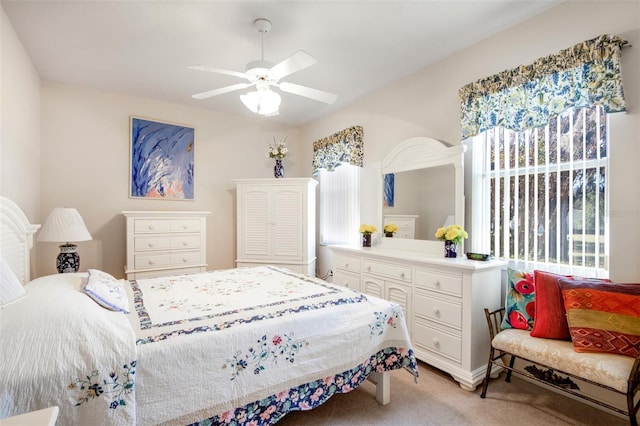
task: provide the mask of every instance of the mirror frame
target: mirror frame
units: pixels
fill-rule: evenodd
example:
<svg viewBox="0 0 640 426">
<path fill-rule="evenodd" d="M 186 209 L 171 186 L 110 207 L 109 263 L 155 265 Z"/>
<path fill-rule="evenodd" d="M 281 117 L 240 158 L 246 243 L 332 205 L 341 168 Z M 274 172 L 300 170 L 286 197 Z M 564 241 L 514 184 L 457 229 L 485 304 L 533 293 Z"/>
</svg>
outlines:
<svg viewBox="0 0 640 426">
<path fill-rule="evenodd" d="M 385 174 L 450 165 L 454 166 L 454 213 L 455 223 L 464 225 L 465 200 L 464 191 L 464 153 L 466 149 L 465 145 L 450 146 L 444 142 L 428 137 L 414 137 L 405 140 L 396 145 L 384 158 L 381 164 L 380 189 L 382 189 L 382 183 Z M 392 245 L 392 248 L 416 250 L 434 250 L 439 254 L 442 250 L 442 242 L 431 240 L 413 240 L 394 238 L 383 238 L 383 243 L 387 246 Z M 382 229 L 383 221 L 383 197 L 382 190 L 378 191 L 379 199 L 378 205 L 379 207 L 380 229 Z"/>
</svg>

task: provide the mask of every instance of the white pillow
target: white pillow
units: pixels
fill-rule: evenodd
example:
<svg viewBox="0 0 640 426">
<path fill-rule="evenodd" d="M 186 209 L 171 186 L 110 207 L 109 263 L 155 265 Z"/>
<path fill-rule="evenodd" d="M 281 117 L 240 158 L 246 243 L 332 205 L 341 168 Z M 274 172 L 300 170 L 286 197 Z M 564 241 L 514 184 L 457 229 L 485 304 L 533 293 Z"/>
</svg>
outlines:
<svg viewBox="0 0 640 426">
<path fill-rule="evenodd" d="M 24 287 L 20 282 L 13 272 L 5 262 L 4 259 L 0 258 L 0 307 L 3 307 L 20 299 L 25 296 L 26 292 Z"/>
<path fill-rule="evenodd" d="M 84 287 L 85 292 L 100 305 L 110 310 L 128 313 L 129 302 L 125 290 L 119 281 L 109 274 L 99 270 L 89 269 L 86 283 Z"/>
</svg>

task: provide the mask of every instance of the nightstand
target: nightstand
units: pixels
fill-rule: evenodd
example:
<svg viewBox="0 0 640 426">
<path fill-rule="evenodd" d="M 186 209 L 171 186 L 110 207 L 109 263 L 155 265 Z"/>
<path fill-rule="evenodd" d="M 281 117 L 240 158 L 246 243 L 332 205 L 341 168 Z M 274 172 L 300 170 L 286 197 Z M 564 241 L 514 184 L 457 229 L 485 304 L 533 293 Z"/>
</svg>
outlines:
<svg viewBox="0 0 640 426">
<path fill-rule="evenodd" d="M 0 419 L 0 426 L 55 426 L 58 415 L 59 409 L 56 405 L 48 408 L 35 411 L 3 419 Z"/>
</svg>

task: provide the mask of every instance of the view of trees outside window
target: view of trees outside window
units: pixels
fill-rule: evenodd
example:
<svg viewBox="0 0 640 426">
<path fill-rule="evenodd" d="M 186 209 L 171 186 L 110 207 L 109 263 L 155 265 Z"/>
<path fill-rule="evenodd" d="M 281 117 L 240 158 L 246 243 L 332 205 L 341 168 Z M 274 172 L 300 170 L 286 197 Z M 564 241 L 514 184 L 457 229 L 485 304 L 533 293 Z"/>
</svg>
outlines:
<svg viewBox="0 0 640 426">
<path fill-rule="evenodd" d="M 607 270 L 606 255 L 608 251 L 608 197 L 607 193 L 608 121 L 601 106 L 567 110 L 544 127 L 517 132 L 498 127 L 487 132 L 486 176 L 489 180 L 491 207 L 491 253 L 495 256 L 516 260 L 552 263 Z"/>
</svg>

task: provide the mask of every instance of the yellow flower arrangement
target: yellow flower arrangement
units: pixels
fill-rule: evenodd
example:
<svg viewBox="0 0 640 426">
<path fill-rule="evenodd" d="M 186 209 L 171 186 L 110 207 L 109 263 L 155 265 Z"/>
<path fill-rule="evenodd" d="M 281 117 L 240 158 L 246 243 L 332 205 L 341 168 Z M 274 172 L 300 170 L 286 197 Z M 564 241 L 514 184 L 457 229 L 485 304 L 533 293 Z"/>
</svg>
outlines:
<svg viewBox="0 0 640 426">
<path fill-rule="evenodd" d="M 468 238 L 468 233 L 464 230 L 462 226 L 458 225 L 451 225 L 447 227 L 438 228 L 435 234 L 435 237 L 440 240 L 446 240 L 455 242 L 457 244 L 461 244 L 462 240 Z"/>
<path fill-rule="evenodd" d="M 384 225 L 384 233 L 393 233 L 397 232 L 399 228 L 398 227 L 397 225 L 393 223 L 389 223 L 389 224 Z"/>
<path fill-rule="evenodd" d="M 375 226 L 367 224 L 361 224 L 359 230 L 360 233 L 363 234 L 371 234 L 377 231 L 377 229 Z"/>
</svg>

